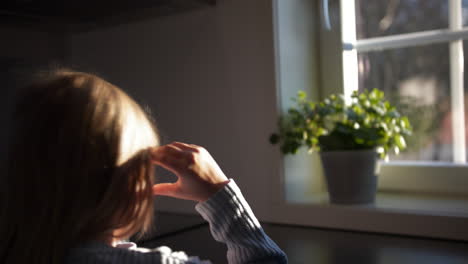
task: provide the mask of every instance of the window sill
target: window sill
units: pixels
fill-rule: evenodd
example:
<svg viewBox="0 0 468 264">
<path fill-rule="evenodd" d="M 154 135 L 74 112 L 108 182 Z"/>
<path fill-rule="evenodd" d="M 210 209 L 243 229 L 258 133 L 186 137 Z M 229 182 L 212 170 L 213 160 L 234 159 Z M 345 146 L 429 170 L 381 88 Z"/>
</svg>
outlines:
<svg viewBox="0 0 468 264">
<path fill-rule="evenodd" d="M 327 193 L 319 193 L 305 197 L 289 197 L 288 202 L 274 206 L 273 211 L 278 212 L 272 214 L 271 222 L 339 229 L 358 231 L 405 235 L 443 239 L 468 241 L 468 197 L 447 197 L 424 194 L 414 194 L 383 192 L 379 192 L 375 203 L 364 205 L 342 205 L 329 203 Z"/>
<path fill-rule="evenodd" d="M 288 204 L 311 205 L 318 206 L 342 208 L 353 208 L 363 210 L 371 210 L 392 211 L 402 213 L 417 214 L 426 215 L 462 217 L 468 218 L 468 197 L 454 197 L 426 194 L 415 194 L 392 192 L 380 192 L 378 193 L 374 204 L 352 205 L 331 204 L 328 199 L 328 195 L 326 192 L 322 192 L 306 197 L 292 197 L 292 199 L 288 201 Z"/>
</svg>

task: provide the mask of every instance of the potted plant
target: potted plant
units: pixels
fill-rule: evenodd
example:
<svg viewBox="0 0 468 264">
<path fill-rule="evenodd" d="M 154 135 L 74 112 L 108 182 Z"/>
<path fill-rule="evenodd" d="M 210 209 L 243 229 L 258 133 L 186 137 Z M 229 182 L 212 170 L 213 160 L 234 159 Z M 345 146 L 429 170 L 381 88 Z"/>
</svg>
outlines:
<svg viewBox="0 0 468 264">
<path fill-rule="evenodd" d="M 346 105 L 344 95 L 332 95 L 320 102 L 314 103 L 307 100 L 305 92 L 300 91 L 295 99 L 297 105 L 289 109 L 287 113 L 280 118 L 279 125 L 279 132 L 271 135 L 270 140 L 271 144 L 279 144 L 282 152 L 286 154 L 295 154 L 301 146 L 306 146 L 310 152 L 319 151 L 323 166 L 331 203 L 355 204 L 360 203 L 372 203 L 375 199 L 377 181 L 375 173 L 377 158 L 387 158 L 390 151 L 397 153 L 406 148 L 405 137 L 411 134 L 411 126 L 407 117 L 401 115 L 384 97 L 384 93 L 377 89 L 360 93 L 354 92 L 351 97 L 351 102 Z"/>
</svg>

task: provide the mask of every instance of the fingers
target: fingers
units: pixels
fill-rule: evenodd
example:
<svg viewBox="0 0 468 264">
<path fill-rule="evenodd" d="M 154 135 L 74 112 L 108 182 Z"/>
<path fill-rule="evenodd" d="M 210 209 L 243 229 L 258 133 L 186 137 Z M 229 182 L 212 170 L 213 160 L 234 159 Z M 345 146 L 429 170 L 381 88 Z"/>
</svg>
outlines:
<svg viewBox="0 0 468 264">
<path fill-rule="evenodd" d="M 167 145 L 158 147 L 151 150 L 151 158 L 153 162 L 167 169 L 176 174 L 177 174 L 182 167 L 187 166 L 186 161 L 187 157 L 185 152 L 179 148 L 175 146 L 171 145 Z"/>
<path fill-rule="evenodd" d="M 179 178 L 185 178 L 189 176 L 193 176 L 194 167 L 197 162 L 197 158 L 201 152 L 202 152 L 203 148 L 193 145 L 177 142 L 173 143 L 152 149 L 150 149 L 151 158 L 154 163 L 161 166 L 175 174 Z"/>
<path fill-rule="evenodd" d="M 207 199 L 225 185 L 229 181 L 210 154 L 204 148 L 194 145 L 178 142 L 173 143 L 156 148 L 150 149 L 151 157 L 153 162 L 174 173 L 178 178 L 177 183 L 163 183 L 152 186 L 154 195 L 161 195 L 197 201 L 203 201 Z"/>
<path fill-rule="evenodd" d="M 199 151 L 201 147 L 196 145 L 190 144 L 179 142 L 174 142 L 169 145 L 171 145 L 175 146 L 181 149 L 188 151 L 199 152 Z"/>
<path fill-rule="evenodd" d="M 177 183 L 160 183 L 162 184 L 157 184 L 152 187 L 154 196 L 155 195 L 159 195 L 166 196 L 175 197 L 176 195 L 179 191 L 179 187 Z"/>
</svg>

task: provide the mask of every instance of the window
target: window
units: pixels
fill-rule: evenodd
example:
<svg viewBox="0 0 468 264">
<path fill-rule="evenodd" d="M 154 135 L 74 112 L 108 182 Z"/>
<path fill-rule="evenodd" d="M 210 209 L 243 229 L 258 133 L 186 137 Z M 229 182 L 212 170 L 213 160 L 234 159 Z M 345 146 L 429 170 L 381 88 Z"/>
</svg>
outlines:
<svg viewBox="0 0 468 264">
<path fill-rule="evenodd" d="M 279 165 L 278 176 L 270 180 L 271 200 L 268 207 L 264 209 L 264 221 L 322 227 L 374 232 L 394 233 L 410 235 L 467 240 L 467 234 L 459 231 L 467 229 L 468 207 L 466 203 L 468 180 L 468 169 L 465 163 L 458 163 L 433 159 L 415 159 L 411 162 L 397 161 L 381 164 L 381 171 L 379 177 L 379 192 L 376 204 L 360 206 L 341 206 L 328 203 L 318 155 L 309 155 L 304 151 L 294 156 L 281 157 L 278 152 Z M 285 111 L 291 104 L 291 98 L 300 90 L 306 90 L 311 100 L 318 100 L 332 93 L 349 93 L 353 90 L 362 89 L 365 82 L 380 80 L 380 76 L 359 74 L 359 61 L 375 59 L 364 56 L 381 56 L 387 52 L 424 47 L 443 46 L 448 50 L 449 43 L 464 37 L 464 29 L 450 30 L 446 24 L 445 29 L 439 29 L 440 25 L 423 23 L 417 27 L 395 33 L 379 36 L 360 35 L 355 23 L 363 16 L 355 10 L 359 2 L 354 0 L 290 1 L 274 0 L 273 5 L 273 15 L 275 38 L 275 54 L 277 94 L 279 109 L 278 113 Z M 326 6 L 330 10 L 331 30 L 327 30 L 323 22 Z M 385 37 L 400 44 L 391 47 L 375 45 L 377 40 L 383 42 Z M 438 0 L 399 0 L 400 3 L 416 2 L 421 4 L 445 2 Z M 387 10 L 385 5 L 393 1 L 377 1 L 367 0 L 361 2 L 383 5 L 380 9 Z M 433 10 L 438 13 L 444 12 L 448 22 L 448 4 L 445 10 Z M 382 64 L 376 59 L 378 63 L 368 63 L 375 69 Z M 373 46 L 372 50 L 363 50 L 365 45 Z M 368 85 L 382 86 L 382 83 L 375 82 Z M 399 78 L 387 81 L 393 84 Z M 451 195 L 455 194 L 462 194 L 465 198 Z M 412 44 L 417 36 L 418 44 Z M 440 62 L 435 68 L 443 68 Z M 436 33 L 437 37 L 427 33 Z M 436 39 L 435 43 L 427 39 Z M 430 55 L 426 49 L 424 55 Z M 425 59 L 426 56 L 414 56 Z M 445 194 L 440 196 L 432 193 Z M 329 2 L 329 6 L 322 4 Z M 386 92 L 391 94 L 391 89 Z M 448 54 L 444 59 L 448 60 Z"/>
<path fill-rule="evenodd" d="M 343 92 L 348 95 L 354 90 L 378 88 L 384 91 L 389 99 L 398 106 L 402 113 L 409 116 L 415 131 L 408 141 L 408 148 L 405 152 L 390 157 L 391 161 L 382 165 L 380 189 L 460 194 L 467 194 L 458 184 L 467 182 L 468 173 L 466 145 L 468 136 L 465 123 L 467 110 L 468 88 L 464 83 L 464 39 L 468 39 L 468 13 L 468 1 L 456 0 L 443 1 L 437 0 L 391 0 L 387 1 L 341 0 L 341 35 L 343 47 Z"/>
</svg>

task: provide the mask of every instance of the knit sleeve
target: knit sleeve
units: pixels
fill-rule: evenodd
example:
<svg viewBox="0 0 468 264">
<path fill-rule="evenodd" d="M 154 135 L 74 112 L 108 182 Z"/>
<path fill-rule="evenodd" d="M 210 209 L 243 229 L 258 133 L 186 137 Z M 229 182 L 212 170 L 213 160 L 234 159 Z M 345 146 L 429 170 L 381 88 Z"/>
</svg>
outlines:
<svg viewBox="0 0 468 264">
<path fill-rule="evenodd" d="M 205 220 L 209 222 L 211 232 L 215 240 L 226 244 L 228 249 L 227 256 L 229 264 L 252 263 L 287 263 L 287 258 L 284 252 L 267 236 L 235 182 L 231 179 L 227 185 L 208 200 L 196 205 L 196 209 Z"/>
</svg>

